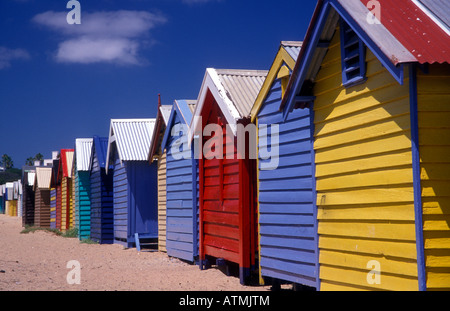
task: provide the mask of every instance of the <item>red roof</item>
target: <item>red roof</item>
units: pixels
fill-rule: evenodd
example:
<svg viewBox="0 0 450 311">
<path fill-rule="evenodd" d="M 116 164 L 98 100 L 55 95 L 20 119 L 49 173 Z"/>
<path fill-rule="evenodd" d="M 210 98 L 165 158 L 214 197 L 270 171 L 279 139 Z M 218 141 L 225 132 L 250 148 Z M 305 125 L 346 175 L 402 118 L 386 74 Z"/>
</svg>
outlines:
<svg viewBox="0 0 450 311">
<path fill-rule="evenodd" d="M 380 21 L 388 30 L 421 64 L 428 63 L 450 63 L 450 36 L 442 29 L 440 25 L 429 16 L 429 12 L 424 11 L 418 6 L 410 0 L 377 0 L 380 4 Z M 369 0 L 360 0 L 366 7 Z"/>
<path fill-rule="evenodd" d="M 71 173 L 74 149 L 61 149 L 60 158 L 60 168 L 62 165 L 62 176 L 65 177 L 70 177 L 71 175 Z M 67 155 L 67 153 L 71 153 L 71 157 L 69 158 Z"/>
</svg>

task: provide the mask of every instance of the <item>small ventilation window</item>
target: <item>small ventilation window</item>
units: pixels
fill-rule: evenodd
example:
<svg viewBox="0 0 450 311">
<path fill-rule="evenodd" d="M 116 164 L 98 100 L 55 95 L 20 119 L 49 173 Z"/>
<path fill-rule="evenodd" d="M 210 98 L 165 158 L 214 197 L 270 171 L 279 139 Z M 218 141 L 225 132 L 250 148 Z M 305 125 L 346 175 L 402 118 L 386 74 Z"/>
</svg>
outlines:
<svg viewBox="0 0 450 311">
<path fill-rule="evenodd" d="M 341 47 L 342 76 L 342 82 L 345 87 L 350 87 L 364 82 L 366 79 L 365 47 L 363 42 L 348 24 L 341 19 L 340 25 Z"/>
</svg>

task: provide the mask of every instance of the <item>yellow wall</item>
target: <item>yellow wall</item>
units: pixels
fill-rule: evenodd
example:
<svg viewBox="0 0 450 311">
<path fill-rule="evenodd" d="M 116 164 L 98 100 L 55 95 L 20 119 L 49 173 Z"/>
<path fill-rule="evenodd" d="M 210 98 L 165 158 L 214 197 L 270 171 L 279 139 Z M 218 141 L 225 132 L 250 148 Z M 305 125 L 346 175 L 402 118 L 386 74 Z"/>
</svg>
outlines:
<svg viewBox="0 0 450 311">
<path fill-rule="evenodd" d="M 158 232 L 159 230 L 158 237 L 158 247 L 159 251 L 166 252 L 166 196 L 166 154 L 165 151 L 158 162 Z"/>
<path fill-rule="evenodd" d="M 71 178 L 67 178 L 69 196 L 68 201 L 68 207 L 69 219 L 69 223 L 67 229 L 75 227 L 74 226 L 74 208 L 73 193 L 74 195 L 73 186 L 73 179 Z"/>
<path fill-rule="evenodd" d="M 62 208 L 61 209 L 61 230 L 64 231 L 68 229 L 67 218 L 68 207 L 67 204 L 67 189 L 68 191 L 67 178 L 65 177 L 62 178 L 61 191 L 61 198 L 62 196 L 61 204 Z"/>
<path fill-rule="evenodd" d="M 8 200 L 10 201 L 6 201 L 5 206 L 5 214 L 11 216 L 18 216 L 17 207 L 17 200 Z"/>
<path fill-rule="evenodd" d="M 371 52 L 366 48 L 367 78 L 365 83 L 345 89 L 342 85 L 339 33 L 337 29 L 314 85 L 315 137 L 318 221 L 321 290 L 371 290 L 375 289 L 398 290 L 418 290 L 415 233 L 411 141 L 409 106 L 409 80 L 405 79 L 404 86 L 399 85 Z M 380 265 L 380 284 L 369 284 L 367 278 L 373 267 L 367 263 L 375 259 Z M 406 69 L 405 77 L 409 77 Z"/>
<path fill-rule="evenodd" d="M 441 289 L 450 290 L 450 88 L 450 64 L 442 65 L 436 64 L 430 66 L 428 75 L 419 70 L 417 79 L 418 95 L 419 148 L 421 165 L 421 176 L 425 257 L 427 284 L 427 289 Z"/>
<path fill-rule="evenodd" d="M 56 211 L 56 202 L 54 203 L 55 205 L 55 207 L 50 208 L 50 216 L 52 212 Z M 51 222 L 56 222 L 56 218 L 50 218 L 50 222 L 53 223 Z M 56 196 L 53 197 L 52 196 L 50 200 L 52 201 L 56 201 Z M 50 191 L 56 190 L 55 189 L 55 188 L 51 188 Z"/>
</svg>

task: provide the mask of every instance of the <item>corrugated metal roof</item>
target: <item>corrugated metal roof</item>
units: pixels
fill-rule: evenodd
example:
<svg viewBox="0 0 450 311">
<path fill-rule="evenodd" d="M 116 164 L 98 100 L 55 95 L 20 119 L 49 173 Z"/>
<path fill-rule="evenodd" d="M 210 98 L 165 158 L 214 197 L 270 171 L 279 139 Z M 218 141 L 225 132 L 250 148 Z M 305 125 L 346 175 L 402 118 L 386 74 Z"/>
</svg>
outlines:
<svg viewBox="0 0 450 311">
<path fill-rule="evenodd" d="M 428 15 L 433 14 L 437 21 L 443 24 L 441 28 L 443 27 L 450 28 L 450 5 L 448 0 L 411 0 L 418 6 L 423 5 L 424 9 L 429 11 L 430 14 L 426 13 Z"/>
<path fill-rule="evenodd" d="M 79 171 L 88 171 L 90 166 L 91 155 L 92 149 L 93 139 L 91 138 L 79 138 L 75 140 L 75 148 L 76 166 L 76 170 Z"/>
<path fill-rule="evenodd" d="M 51 182 L 52 176 L 52 168 L 50 167 L 36 167 L 36 186 L 41 189 L 50 189 Z"/>
<path fill-rule="evenodd" d="M 283 47 L 294 60 L 296 60 L 297 59 L 301 49 L 302 43 L 302 41 L 281 41 L 281 44 Z"/>
<path fill-rule="evenodd" d="M 154 130 L 156 119 L 111 119 L 111 128 L 108 146 L 108 158 L 109 154 L 110 146 L 112 142 L 111 138 L 114 136 L 119 155 L 121 161 L 147 161 L 148 159 L 152 137 Z M 109 157 L 106 162 L 109 163 Z"/>
<path fill-rule="evenodd" d="M 426 1 L 422 0 L 418 1 L 404 0 L 379 0 L 380 4 L 380 22 L 416 59 L 421 64 L 427 63 L 431 64 L 436 62 L 439 63 L 450 62 L 450 39 L 448 27 L 445 24 L 450 14 L 450 7 L 448 1 Z M 369 0 L 358 0 L 366 6 Z M 438 17 L 443 15 L 447 17 L 443 20 Z M 343 5 L 346 1 L 340 0 Z M 442 25 L 437 22 L 442 20 Z"/>
<path fill-rule="evenodd" d="M 263 83 L 267 75 L 268 71 L 258 70 L 244 70 L 222 69 L 215 69 L 216 72 L 227 94 L 227 96 L 232 102 L 239 113 L 241 118 L 244 118 L 249 116 L 252 107 Z"/>
<path fill-rule="evenodd" d="M 303 81 L 309 80 L 313 81 L 320 67 L 321 62 L 327 51 L 326 47 L 313 46 L 314 37 L 319 30 L 318 42 L 329 42 L 333 35 L 340 17 L 337 11 L 348 14 L 361 30 L 363 35 L 369 39 L 371 48 L 379 49 L 393 66 L 398 68 L 397 64 L 417 62 L 422 63 L 449 62 L 449 56 L 450 38 L 441 27 L 437 24 L 410 0 L 379 0 L 381 11 L 380 24 L 371 24 L 367 22 L 367 17 L 370 12 L 367 6 L 369 0 L 319 0 L 311 21 L 291 79 L 286 92 L 289 95 L 284 97 L 280 108 L 286 111 L 293 108 L 289 106 L 294 103 L 291 99 L 301 89 Z M 328 5 L 331 5 L 322 27 L 319 31 L 321 17 Z M 384 63 L 397 80 L 401 79 L 400 75 L 388 64 Z M 288 109 L 284 108 L 288 101 Z M 308 56 L 309 60 L 304 59 Z"/>
</svg>

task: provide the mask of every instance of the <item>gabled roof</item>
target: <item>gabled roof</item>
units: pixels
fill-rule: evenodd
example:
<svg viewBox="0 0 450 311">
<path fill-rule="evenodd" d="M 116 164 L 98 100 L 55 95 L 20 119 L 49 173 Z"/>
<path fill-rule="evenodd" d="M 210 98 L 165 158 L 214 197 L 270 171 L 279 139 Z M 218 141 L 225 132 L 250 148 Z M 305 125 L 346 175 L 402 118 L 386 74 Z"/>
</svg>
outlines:
<svg viewBox="0 0 450 311">
<path fill-rule="evenodd" d="M 172 105 L 161 105 L 161 99 L 159 95 L 158 102 L 158 107 L 156 119 L 151 141 L 148 162 L 153 162 L 155 155 L 159 152 L 161 145 L 163 135 L 170 116 L 171 108 L 172 110 Z"/>
<path fill-rule="evenodd" d="M 72 169 L 74 154 L 74 149 L 61 149 L 59 166 L 60 173 L 62 173 L 62 177 L 68 177 L 70 178 L 72 174 Z"/>
<path fill-rule="evenodd" d="M 171 130 L 176 116 L 178 115 L 182 123 L 186 125 L 189 128 L 193 115 L 193 111 L 195 110 L 196 102 L 195 100 L 174 100 L 173 106 L 162 141 L 161 145 L 161 149 L 164 150 L 171 134 Z"/>
<path fill-rule="evenodd" d="M 112 119 L 110 126 L 106 163 L 110 162 L 112 144 L 115 143 L 121 163 L 122 161 L 148 161 L 150 148 L 150 144 L 152 140 L 156 119 Z"/>
<path fill-rule="evenodd" d="M 283 111 L 284 119 L 296 104 L 295 99 L 302 87 L 304 82 L 309 80 L 313 82 L 320 68 L 321 63 L 327 51 L 329 42 L 334 34 L 337 24 L 341 17 L 345 21 L 399 83 L 403 84 L 403 64 L 412 63 L 431 63 L 444 61 L 448 62 L 450 58 L 448 54 L 449 38 L 442 29 L 436 24 L 417 6 L 410 0 L 380 0 L 381 15 L 380 17 L 381 23 L 371 23 L 367 21 L 371 13 L 366 5 L 369 0 L 319 0 L 309 26 L 295 67 L 284 98 L 280 107 Z M 435 41 L 442 40 L 440 52 L 432 51 L 436 48 Z M 430 31 L 436 32 L 430 35 Z"/>
<path fill-rule="evenodd" d="M 277 75 L 280 70 L 282 66 L 287 65 L 290 71 L 293 70 L 303 42 L 297 41 L 282 41 L 279 48 L 275 58 L 265 80 L 257 97 L 251 111 L 251 117 L 253 122 L 257 116 L 258 113 L 261 108 L 264 101 L 273 83 L 277 79 Z"/>
<path fill-rule="evenodd" d="M 89 166 L 89 171 L 91 171 L 94 158 L 92 157 L 96 156 L 99 164 L 100 168 L 106 168 L 106 161 L 108 145 L 108 137 L 104 137 L 94 136 L 93 138 L 93 142 L 90 161 Z"/>
<path fill-rule="evenodd" d="M 172 107 L 172 105 L 161 105 L 159 110 L 161 113 L 163 119 L 165 123 L 166 125 L 168 121 L 171 113 Z"/>
<path fill-rule="evenodd" d="M 199 117 L 201 114 L 208 91 L 211 92 L 235 134 L 236 129 L 234 127 L 239 119 L 248 118 L 256 98 L 267 75 L 268 71 L 262 70 L 243 70 L 221 69 L 207 68 L 197 101 L 197 105 L 194 112 L 194 116 L 191 122 L 191 132 L 189 141 L 191 141 L 196 130 L 199 130 Z"/>
<path fill-rule="evenodd" d="M 75 148 L 76 166 L 76 170 L 79 171 L 88 171 L 90 166 L 91 154 L 92 150 L 93 138 L 77 138 L 75 141 Z"/>
<path fill-rule="evenodd" d="M 295 60 L 297 59 L 301 49 L 302 43 L 302 41 L 281 41 L 281 42 L 280 46 L 289 54 L 291 58 Z"/>
<path fill-rule="evenodd" d="M 415 58 L 417 62 L 421 64 L 428 63 L 449 63 L 450 59 L 450 31 L 449 27 L 450 19 L 450 6 L 448 1 L 436 0 L 379 0 L 380 4 L 380 22 Z M 370 0 L 359 0 L 365 7 Z M 346 8 L 351 10 L 351 7 Z"/>
<path fill-rule="evenodd" d="M 36 187 L 40 189 L 50 189 L 52 176 L 52 168 L 50 167 L 36 167 L 36 180 L 35 187 Z"/>
</svg>

